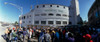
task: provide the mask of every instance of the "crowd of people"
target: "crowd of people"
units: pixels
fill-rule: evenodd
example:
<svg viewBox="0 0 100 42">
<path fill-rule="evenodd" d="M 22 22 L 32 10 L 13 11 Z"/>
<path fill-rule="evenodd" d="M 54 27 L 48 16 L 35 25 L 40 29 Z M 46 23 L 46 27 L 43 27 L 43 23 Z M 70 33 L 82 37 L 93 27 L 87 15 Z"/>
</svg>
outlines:
<svg viewBox="0 0 100 42">
<path fill-rule="evenodd" d="M 31 39 L 35 39 L 32 37 L 36 37 L 34 38 L 38 40 L 35 42 L 100 42 L 100 34 L 97 30 L 96 28 L 85 27 L 75 28 L 69 27 L 55 28 L 52 27 L 44 28 L 31 27 L 27 28 L 23 27 L 24 28 L 19 28 L 17 25 L 16 28 L 10 28 L 10 27 L 5 30 L 5 35 L 3 35 L 4 39 L 8 42 L 13 42 L 11 41 L 20 42 L 18 41 L 22 42 L 26 41 L 29 42 L 33 42 L 29 40 Z"/>
</svg>

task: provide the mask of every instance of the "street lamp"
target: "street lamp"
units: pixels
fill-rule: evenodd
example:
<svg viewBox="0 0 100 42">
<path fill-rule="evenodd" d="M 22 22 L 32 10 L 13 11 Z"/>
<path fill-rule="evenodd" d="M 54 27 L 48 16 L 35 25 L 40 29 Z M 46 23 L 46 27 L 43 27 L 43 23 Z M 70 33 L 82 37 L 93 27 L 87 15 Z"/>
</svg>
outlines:
<svg viewBox="0 0 100 42">
<path fill-rule="evenodd" d="M 22 17 L 21 19 L 23 12 L 23 7 L 17 5 L 12 3 L 5 2 L 4 4 L 9 4 L 16 7 L 21 13 L 22 14 L 18 17 L 20 17 L 20 22 L 19 20 L 20 24 L 20 29 L 21 27 L 22 21 Z"/>
</svg>

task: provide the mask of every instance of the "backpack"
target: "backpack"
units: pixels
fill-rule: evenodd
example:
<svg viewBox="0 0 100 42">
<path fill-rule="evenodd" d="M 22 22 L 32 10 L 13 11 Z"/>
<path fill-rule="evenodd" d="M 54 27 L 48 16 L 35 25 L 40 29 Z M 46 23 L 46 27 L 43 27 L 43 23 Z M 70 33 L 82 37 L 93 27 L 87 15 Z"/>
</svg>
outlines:
<svg viewBox="0 0 100 42">
<path fill-rule="evenodd" d="M 17 36 L 16 38 L 15 36 L 14 40 L 18 40 Z"/>
<path fill-rule="evenodd" d="M 57 32 L 56 31 L 55 36 L 58 40 L 59 38 L 59 33 Z"/>
<path fill-rule="evenodd" d="M 17 35 L 17 34 L 13 32 L 12 35 L 14 37 L 18 36 Z"/>
</svg>

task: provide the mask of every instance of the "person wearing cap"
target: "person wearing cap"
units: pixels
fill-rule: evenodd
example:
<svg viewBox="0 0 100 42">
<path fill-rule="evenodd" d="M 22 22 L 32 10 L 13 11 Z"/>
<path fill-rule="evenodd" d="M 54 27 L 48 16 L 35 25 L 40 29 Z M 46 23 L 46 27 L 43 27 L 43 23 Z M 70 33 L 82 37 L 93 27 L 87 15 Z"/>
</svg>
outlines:
<svg viewBox="0 0 100 42">
<path fill-rule="evenodd" d="M 93 40 L 91 40 L 91 35 L 89 34 L 87 34 L 82 37 L 85 38 L 85 42 L 93 42 Z"/>
</svg>

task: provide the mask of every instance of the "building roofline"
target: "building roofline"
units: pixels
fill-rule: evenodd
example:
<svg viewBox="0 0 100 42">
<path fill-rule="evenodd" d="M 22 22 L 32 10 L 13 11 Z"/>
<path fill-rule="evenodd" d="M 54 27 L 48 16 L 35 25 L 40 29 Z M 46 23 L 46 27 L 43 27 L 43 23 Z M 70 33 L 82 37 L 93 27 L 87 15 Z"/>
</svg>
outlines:
<svg viewBox="0 0 100 42">
<path fill-rule="evenodd" d="M 68 6 L 57 4 L 38 4 L 41 5 L 56 5 L 68 7 Z M 37 6 L 36 4 L 35 6 Z"/>
<path fill-rule="evenodd" d="M 41 5 L 57 5 L 61 6 L 68 7 L 68 6 L 57 4 L 38 4 Z M 31 11 L 35 11 L 34 10 L 33 8 L 32 10 L 22 15 L 23 16 L 31 12 Z M 37 6 L 36 4 L 35 6 Z"/>
<path fill-rule="evenodd" d="M 89 12 L 90 13 L 96 3 L 96 0 L 91 6 L 88 12 L 88 16 L 90 15 Z"/>
</svg>

